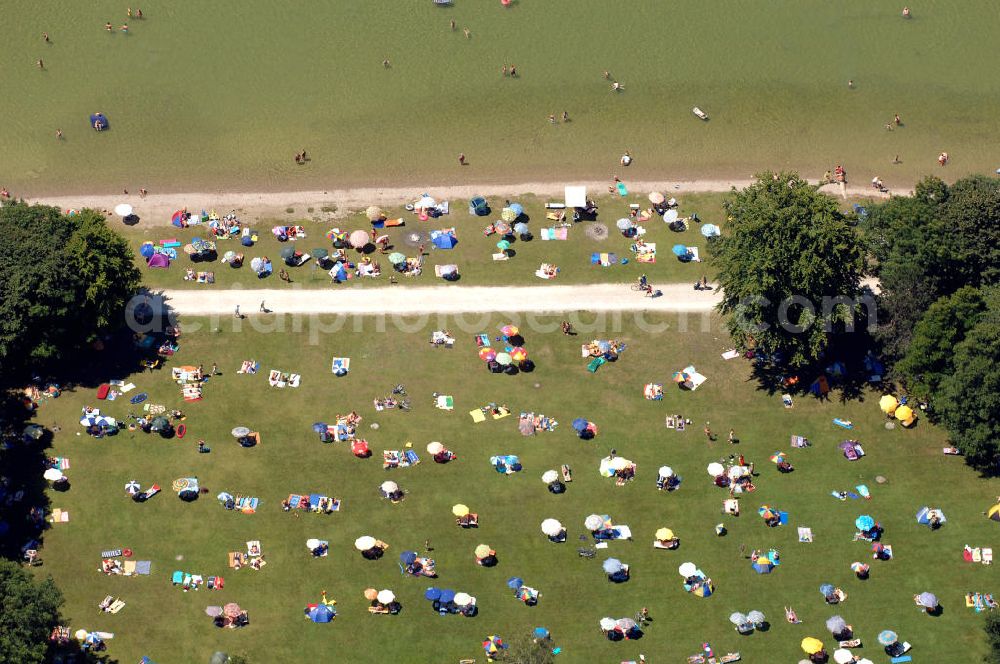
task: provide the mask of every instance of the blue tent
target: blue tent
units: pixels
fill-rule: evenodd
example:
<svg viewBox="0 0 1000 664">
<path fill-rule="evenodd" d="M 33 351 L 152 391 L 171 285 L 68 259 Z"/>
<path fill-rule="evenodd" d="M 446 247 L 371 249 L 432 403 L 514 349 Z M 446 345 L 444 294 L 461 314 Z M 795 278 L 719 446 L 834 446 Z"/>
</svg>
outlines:
<svg viewBox="0 0 1000 664">
<path fill-rule="evenodd" d="M 449 234 L 443 234 L 434 238 L 432 242 L 435 247 L 441 249 L 452 249 L 457 243 L 457 239 Z"/>
<path fill-rule="evenodd" d="M 485 216 L 489 215 L 490 211 L 488 204 L 485 198 L 478 196 L 471 199 L 469 203 L 469 213 L 477 216 Z"/>
<path fill-rule="evenodd" d="M 572 422 L 572 426 L 578 433 L 587 429 L 588 421 L 582 418 L 577 418 Z"/>
<path fill-rule="evenodd" d="M 426 590 L 424 595 L 425 599 L 431 601 L 435 601 L 440 599 L 442 592 L 439 588 L 431 587 Z"/>
<path fill-rule="evenodd" d="M 523 586 L 524 584 L 522 579 L 518 577 L 511 577 L 507 582 L 507 587 L 516 590 Z"/>
<path fill-rule="evenodd" d="M 417 556 L 416 552 L 412 551 L 403 551 L 400 555 L 400 562 L 404 565 L 409 565 L 413 564 L 417 560 Z"/>
<path fill-rule="evenodd" d="M 328 623 L 332 621 L 336 614 L 334 608 L 325 604 L 320 604 L 309 611 L 308 616 L 311 621 L 315 623 Z"/>
</svg>

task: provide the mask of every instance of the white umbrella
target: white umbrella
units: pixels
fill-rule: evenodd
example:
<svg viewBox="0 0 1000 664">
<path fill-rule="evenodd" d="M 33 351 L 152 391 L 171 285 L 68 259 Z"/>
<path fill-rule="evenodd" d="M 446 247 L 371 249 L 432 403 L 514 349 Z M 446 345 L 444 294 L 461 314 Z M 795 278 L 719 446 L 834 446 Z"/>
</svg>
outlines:
<svg viewBox="0 0 1000 664">
<path fill-rule="evenodd" d="M 667 466 L 660 467 L 658 472 L 659 476 L 665 478 L 672 477 L 674 473 L 671 467 Z"/>
<path fill-rule="evenodd" d="M 692 562 L 685 562 L 678 567 L 678 572 L 681 576 L 686 578 L 694 575 L 697 571 L 697 566 Z"/>
<path fill-rule="evenodd" d="M 541 524 L 541 529 L 544 534 L 551 537 L 559 536 L 563 529 L 561 522 L 553 518 L 547 518 Z"/>
<path fill-rule="evenodd" d="M 64 474 L 58 469 L 54 468 L 50 468 L 43 472 L 43 477 L 45 480 L 54 482 L 59 480 L 63 478 Z"/>
<path fill-rule="evenodd" d="M 825 624 L 827 629 L 834 635 L 843 634 L 847 628 L 846 620 L 840 615 L 834 615 L 826 620 Z"/>
<path fill-rule="evenodd" d="M 616 625 L 615 621 L 609 617 L 604 618 L 600 619 L 600 625 L 601 629 L 605 631 L 609 631 L 614 629 Z"/>
<path fill-rule="evenodd" d="M 725 469 L 722 464 L 717 462 L 713 462 L 708 465 L 707 470 L 708 474 L 713 477 L 716 477 L 725 473 Z"/>
<path fill-rule="evenodd" d="M 393 592 L 387 589 L 382 589 L 377 595 L 377 601 L 382 604 L 389 604 L 393 602 L 396 598 Z"/>
<path fill-rule="evenodd" d="M 838 664 L 848 664 L 854 661 L 854 655 L 848 650 L 843 648 L 839 648 L 833 652 L 833 660 Z"/>
<path fill-rule="evenodd" d="M 137 493 L 141 490 L 139 483 L 134 480 L 128 481 L 125 486 L 125 491 L 131 495 L 135 495 Z"/>
<path fill-rule="evenodd" d="M 747 616 L 739 612 L 735 612 L 730 615 L 729 620 L 733 625 L 737 626 L 742 625 L 748 622 Z"/>
<path fill-rule="evenodd" d="M 435 455 L 440 453 L 445 449 L 443 444 L 439 442 L 432 442 L 427 445 L 427 452 L 430 454 Z"/>
<path fill-rule="evenodd" d="M 740 466 L 731 466 L 728 471 L 728 476 L 733 480 L 737 479 L 749 473 L 748 469 L 744 467 Z"/>
<path fill-rule="evenodd" d="M 307 548 L 311 551 L 317 548 L 320 544 L 320 540 L 315 538 L 311 538 L 306 540 L 306 544 Z"/>
<path fill-rule="evenodd" d="M 233 437 L 240 438 L 247 436 L 250 432 L 249 428 L 243 426 L 239 426 L 231 430 L 231 434 Z"/>
<path fill-rule="evenodd" d="M 588 516 L 585 520 L 584 524 L 588 531 L 598 531 L 604 524 L 604 518 L 597 514 L 593 514 Z"/>
<path fill-rule="evenodd" d="M 360 249 L 366 246 L 370 240 L 370 234 L 366 231 L 358 229 L 352 232 L 349 237 L 349 241 L 352 247 L 356 249 Z"/>
<path fill-rule="evenodd" d="M 119 216 L 124 217 L 130 216 L 133 212 L 133 208 L 130 204 L 122 203 L 117 205 L 114 209 L 115 214 Z"/>
<path fill-rule="evenodd" d="M 460 592 L 455 594 L 453 601 L 457 606 L 462 607 L 468 606 L 473 600 L 472 596 L 464 592 Z"/>
<path fill-rule="evenodd" d="M 677 220 L 678 216 L 677 210 L 672 209 L 667 211 L 664 215 L 664 221 L 669 224 Z"/>
<path fill-rule="evenodd" d="M 634 223 L 629 219 L 625 218 L 621 218 L 616 222 L 616 226 L 619 230 L 624 231 L 629 229 L 633 227 Z"/>
<path fill-rule="evenodd" d="M 375 538 L 370 536 L 364 536 L 357 538 L 354 544 L 355 548 L 360 551 L 365 551 L 370 549 L 374 547 L 376 543 Z"/>
<path fill-rule="evenodd" d="M 558 474 L 556 470 L 549 470 L 545 471 L 541 477 L 542 481 L 547 484 L 554 482 L 558 480 Z"/>
<path fill-rule="evenodd" d="M 631 461 L 622 457 L 616 457 L 609 462 L 609 467 L 615 470 L 623 470 L 633 464 Z"/>
<path fill-rule="evenodd" d="M 415 204 L 414 207 L 424 209 L 435 207 L 437 205 L 436 200 L 432 197 L 425 195 L 420 198 Z"/>
<path fill-rule="evenodd" d="M 753 610 L 747 613 L 747 619 L 755 625 L 762 625 L 766 620 L 765 616 L 761 611 Z"/>
<path fill-rule="evenodd" d="M 380 485 L 380 489 L 385 493 L 392 493 L 398 491 L 398 484 L 392 481 L 385 481 Z"/>
</svg>

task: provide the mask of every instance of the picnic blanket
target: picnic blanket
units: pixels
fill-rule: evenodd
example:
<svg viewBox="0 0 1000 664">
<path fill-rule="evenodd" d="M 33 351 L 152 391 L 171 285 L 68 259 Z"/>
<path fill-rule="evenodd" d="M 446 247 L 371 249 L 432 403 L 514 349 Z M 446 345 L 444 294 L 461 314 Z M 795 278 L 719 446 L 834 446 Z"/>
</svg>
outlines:
<svg viewBox="0 0 1000 664">
<path fill-rule="evenodd" d="M 500 419 L 511 414 L 511 411 L 507 408 L 502 406 L 494 408 L 493 406 L 489 405 L 473 410 L 469 412 L 469 413 L 475 423 L 484 422 L 487 418 L 487 414 L 491 414 L 494 420 Z"/>
<path fill-rule="evenodd" d="M 420 460 L 416 452 L 412 450 L 385 450 L 383 453 L 383 469 L 396 468 L 407 468 L 418 464 Z"/>
<path fill-rule="evenodd" d="M 651 264 L 656 262 L 656 243 L 645 243 L 633 245 L 636 256 L 636 261 L 640 263 L 647 263 Z"/>
<path fill-rule="evenodd" d="M 549 241 L 550 240 L 568 240 L 568 234 L 569 228 L 565 227 L 553 227 L 551 228 L 544 228 L 540 229 L 539 234 L 541 240 Z"/>
<path fill-rule="evenodd" d="M 247 374 L 252 375 L 256 373 L 259 367 L 259 363 L 255 360 L 246 360 L 242 362 L 240 369 L 236 372 L 239 374 Z"/>
<path fill-rule="evenodd" d="M 643 393 L 646 400 L 663 400 L 663 385 L 656 383 L 649 383 L 644 386 Z"/>
<path fill-rule="evenodd" d="M 537 414 L 533 412 L 520 412 L 518 427 L 523 435 L 531 435 L 536 431 L 553 431 L 559 423 L 553 418 L 549 418 L 542 414 Z"/>
<path fill-rule="evenodd" d="M 454 409 L 454 398 L 450 395 L 435 395 L 435 406 L 436 408 L 449 411 Z"/>
<path fill-rule="evenodd" d="M 813 542 L 813 534 L 810 527 L 803 527 L 799 526 L 801 527 L 797 527 L 798 541 L 802 543 L 809 543 Z"/>
</svg>

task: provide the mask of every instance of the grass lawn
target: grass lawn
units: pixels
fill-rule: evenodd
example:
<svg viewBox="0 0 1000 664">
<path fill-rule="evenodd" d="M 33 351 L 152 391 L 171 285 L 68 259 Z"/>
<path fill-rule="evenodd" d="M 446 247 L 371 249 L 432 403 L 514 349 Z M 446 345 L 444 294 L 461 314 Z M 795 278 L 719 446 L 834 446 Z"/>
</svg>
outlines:
<svg viewBox="0 0 1000 664">
<path fill-rule="evenodd" d="M 708 273 L 707 263 L 681 263 L 671 252 L 672 245 L 681 244 L 698 247 L 702 259 L 707 259 L 706 239 L 701 235 L 699 223 L 691 223 L 687 232 L 673 232 L 657 214 L 646 225 L 648 232 L 643 239 L 657 244 L 656 264 L 637 263 L 629 248 L 635 240 L 626 238 L 616 229 L 616 220 L 629 216 L 629 202 L 649 207 L 647 192 L 636 191 L 625 197 L 598 197 L 599 223 L 607 229 L 607 236 L 594 240 L 586 231 L 594 222 L 573 223 L 566 241 L 542 241 L 539 230 L 554 225 L 546 220 L 545 201 L 529 195 L 521 199 L 534 240 L 513 242 L 514 257 L 505 262 L 492 261 L 499 235 L 484 236 L 483 229 L 499 217 L 504 200 L 494 200 L 495 208 L 489 217 L 471 217 L 465 200 L 452 200 L 450 214 L 424 222 L 402 208 L 384 210 L 390 218 L 405 218 L 405 226 L 386 229 L 395 250 L 415 258 L 419 244 L 425 244 L 425 273 L 413 279 L 400 277 L 400 283 L 443 283 L 434 277 L 433 264 L 458 263 L 463 285 L 534 285 L 546 283 L 534 274 L 542 263 L 556 264 L 561 271 L 554 284 L 632 281 L 645 272 L 653 284 L 696 280 Z M 253 247 L 240 247 L 238 240 L 218 240 L 219 257 L 229 250 L 244 252 L 244 266 L 236 270 L 219 262 L 193 264 L 180 250 L 178 260 L 168 269 L 148 269 L 137 248 L 144 242 L 174 238 L 186 244 L 192 237 L 208 237 L 204 226 L 179 229 L 172 227 L 122 227 L 123 234 L 135 245 L 137 262 L 150 288 L 287 288 L 276 274 L 281 267 L 280 250 L 289 244 L 306 253 L 317 247 L 332 249 L 325 232 L 335 227 L 346 231 L 371 228 L 363 209 L 334 220 L 321 211 L 292 207 L 284 219 L 248 219 L 261 241 Z M 725 227 L 721 194 L 685 194 L 680 198 L 679 215 L 689 217 L 693 211 L 704 222 Z M 312 261 L 299 268 L 287 268 L 295 284 L 309 288 L 331 287 L 332 279 Z M 437 250 L 427 238 L 427 232 L 454 226 L 459 241 L 453 250 Z M 273 226 L 299 224 L 306 228 L 308 237 L 280 244 L 270 231 Z M 383 276 L 377 279 L 354 279 L 338 287 L 386 286 L 391 268 L 386 256 L 372 255 L 382 264 Z M 274 275 L 260 281 L 248 265 L 253 256 L 269 256 L 274 263 Z M 589 262 L 593 252 L 613 252 L 629 263 L 603 268 Z M 185 268 L 215 271 L 215 286 L 183 280 Z M 409 239 L 413 233 L 421 233 L 422 240 Z M 353 260 L 360 258 L 356 251 L 347 251 Z"/>
<path fill-rule="evenodd" d="M 792 410 L 750 381 L 748 364 L 719 358 L 728 345 L 717 320 L 633 319 L 604 319 L 608 333 L 581 328 L 580 337 L 530 330 L 559 320 L 519 321 L 537 370 L 513 377 L 488 374 L 477 358 L 470 335 L 508 322 L 489 316 L 443 321 L 460 339 L 453 350 L 431 348 L 428 327 L 380 331 L 373 319 L 360 319 L 313 342 L 287 322 L 248 319 L 237 332 L 228 318 L 214 331 L 205 320 L 189 320 L 173 365 L 218 363 L 224 374 L 208 381 L 203 402 L 184 404 L 167 371 L 130 377 L 154 402 L 184 409 L 189 432 L 183 441 L 127 432 L 101 441 L 77 434 L 80 407 L 94 404 L 120 419 L 136 408 L 123 399 L 99 404 L 88 387 L 41 406 L 39 422 L 61 425 L 52 453 L 70 457 L 72 489 L 51 496 L 53 506 L 71 510 L 72 520 L 47 531 L 40 573 L 52 574 L 66 595 L 69 625 L 116 632 L 109 654 L 126 663 L 144 654 L 161 663 L 204 661 L 215 649 L 249 653 L 253 662 L 310 661 L 324 656 L 354 662 L 483 660 L 478 641 L 494 632 L 510 638 L 540 624 L 549 627 L 567 662 L 615 662 L 645 653 L 654 661 L 680 661 L 709 641 L 717 653 L 739 650 L 748 662 L 797 662 L 801 638 L 814 635 L 833 645 L 822 623 L 836 613 L 852 624 L 873 661 L 885 661 L 875 635 L 889 627 L 914 646 L 914 662 L 976 662 L 985 653 L 979 618 L 962 604 L 964 591 L 996 591 L 992 570 L 961 561 L 962 545 L 993 546 L 998 526 L 981 515 L 1000 490 L 996 482 L 979 479 L 956 458 L 941 456 L 944 433 L 922 421 L 914 430 L 885 430 L 875 391 L 847 404 L 798 396 Z M 429 582 L 400 576 L 396 556 L 405 549 L 420 549 L 429 538 L 441 578 L 433 584 L 476 595 L 481 613 L 474 619 L 434 614 L 422 595 Z M 744 498 L 739 519 L 719 514 L 725 491 L 712 485 L 704 467 L 739 451 L 758 465 L 757 491 Z M 312 423 L 355 409 L 365 418 L 361 428 L 376 456 L 365 461 L 352 457 L 344 443 L 323 445 L 311 431 Z M 632 527 L 634 542 L 613 542 L 592 561 L 576 555 L 585 516 L 596 511 Z M 646 605 L 655 621 L 639 642 L 609 643 L 598 632 L 599 618 L 631 616 Z M 97 571 L 102 549 L 129 546 L 137 559 L 153 560 L 152 577 L 105 577 Z M 866 512 L 882 522 L 896 558 L 889 562 L 871 561 L 868 544 L 851 541 L 856 517 Z M 323 492 L 343 499 L 342 511 L 328 516 L 283 513 L 278 502 L 292 492 Z M 594 336 L 620 338 L 629 345 L 619 361 L 588 374 L 578 346 Z M 597 465 L 612 447 L 638 464 L 637 479 L 622 488 L 597 474 Z M 714 579 L 717 593 L 707 600 L 684 594 L 676 569 L 681 562 L 694 561 Z M 203 610 L 234 600 L 250 612 L 252 624 L 244 630 L 216 630 Z M 399 617 L 370 617 L 361 591 L 368 586 L 393 589 L 404 606 Z M 169 582 L 173 569 L 226 576 L 225 590 L 183 593 Z M 226 553 L 260 538 L 269 565 L 260 571 L 226 569 Z M 339 617 L 329 626 L 304 621 L 301 609 L 324 589 L 338 601 Z M 727 622 L 731 611 L 763 610 L 772 624 L 770 631 L 741 638 Z M 517 411 L 537 411 L 560 420 L 556 431 L 525 439 L 517 432 Z M 412 412 L 375 412 L 370 401 L 403 381 L 413 401 Z M 409 440 L 423 460 L 416 468 L 383 471 L 379 452 L 402 448 Z M 260 496 L 260 507 L 252 516 L 225 511 L 213 497 L 222 490 Z M 779 548 L 783 563 L 770 576 L 753 573 L 742 550 Z M 211 493 L 189 505 L 169 489 L 174 478 L 196 474 Z M 351 545 L 363 533 L 383 539 L 392 547 L 380 562 L 364 561 Z M 539 476 L 565 462 L 575 470 L 565 495 L 550 495 Z M 513 598 L 504 581 L 515 574 L 542 592 L 539 606 L 530 609 Z M 709 380 L 694 393 L 676 390 L 670 375 L 692 362 Z M 474 425 L 467 412 L 490 401 L 507 402 L 516 415 Z M 600 562 L 611 555 L 631 565 L 633 580 L 620 586 L 606 582 Z M 145 505 L 127 500 L 121 488 L 129 479 L 166 488 Z M 916 524 L 914 515 L 923 504 L 943 508 L 949 522 L 936 533 Z M 668 463 L 684 478 L 680 489 L 670 495 L 655 490 L 656 468 Z M 525 470 L 510 477 L 495 473 L 487 458 L 500 453 L 519 454 Z M 567 544 L 551 545 L 538 529 L 545 517 L 558 517 L 570 530 Z M 945 611 L 939 618 L 922 615 L 910 597 L 926 589 L 939 595 Z M 481 515 L 478 532 L 455 527 L 450 506 L 461 501 Z M 792 513 L 789 525 L 769 530 L 755 513 L 763 502 Z M 268 368 L 302 373 L 301 388 L 278 390 L 266 384 Z M 435 465 L 423 449 L 430 440 L 441 440 L 460 457 L 448 466 Z M 653 532 L 669 525 L 683 541 L 678 552 L 652 549 Z M 376 489 L 384 479 L 396 480 L 409 494 L 399 506 L 379 499 Z M 261 431 L 262 445 L 241 449 L 228 434 L 238 424 Z M 862 441 L 869 456 L 849 463 L 836 446 L 849 435 Z M 491 570 L 475 565 L 472 551 L 481 542 L 496 548 L 500 563 Z M 840 607 L 826 606 L 817 588 L 827 582 L 843 587 L 849 597 Z M 872 500 L 838 501 L 829 494 L 864 482 L 871 488 Z M 601 428 L 594 441 L 578 440 L 569 424 L 584 416 Z M 128 604 L 118 615 L 101 614 L 95 606 L 106 594 L 121 596 Z M 330 556 L 313 560 L 303 544 L 310 536 L 331 540 Z M 796 472 L 780 476 L 767 458 L 777 450 L 788 451 Z M 352 357 L 351 374 L 338 380 L 327 368 L 335 354 Z M 644 401 L 641 386 L 653 380 L 667 384 L 663 402 Z M 664 428 L 664 415 L 681 413 L 694 422 L 684 434 Z M 872 579 L 858 582 L 848 567 L 855 559 L 872 562 Z M 431 407 L 432 392 L 455 395 L 453 413 Z M 235 375 L 241 359 L 261 361 L 257 376 Z M 787 448 L 790 434 L 806 435 L 814 445 L 802 451 Z M 797 543 L 797 525 L 811 526 L 816 542 Z M 804 625 L 785 624 L 783 606 L 795 607 Z M 700 431 L 707 420 L 721 439 L 710 444 Z M 853 433 L 830 424 L 836 416 L 854 421 Z M 199 437 L 212 447 L 210 455 L 195 452 Z M 725 441 L 731 427 L 741 440 L 735 448 Z M 724 538 L 713 533 L 720 521 L 730 529 Z"/>
<path fill-rule="evenodd" d="M 999 74 L 994 66 L 1000 17 L 990 0 L 924 0 L 904 21 L 900 2 L 860 0 L 778 4 L 710 0 L 665 4 L 656 0 L 632 0 L 627 6 L 596 0 L 523 1 L 506 10 L 497 2 L 460 2 L 442 9 L 427 1 L 403 3 L 323 3 L 297 7 L 256 0 L 210 8 L 195 0 L 148 3 L 143 20 L 128 20 L 121 1 L 98 0 L 82 3 L 11 3 L 5 14 L 5 38 L 0 47 L 6 86 L 0 105 L 7 135 L 2 182 L 15 194 L 107 193 L 144 187 L 152 191 L 325 189 L 328 185 L 458 183 L 608 176 L 625 148 L 635 154 L 634 175 L 643 179 L 746 177 L 763 166 L 791 167 L 815 177 L 840 162 L 861 182 L 879 174 L 888 184 L 910 184 L 933 167 L 941 150 L 952 154 L 948 177 L 997 168 Z M 97 134 L 88 125 L 88 115 L 99 110 L 110 119 L 111 130 Z M 300 168 L 292 156 L 305 148 L 314 162 Z M 602 72 L 607 71 L 625 87 L 615 95 Z M 572 122 L 549 124 L 548 117 L 566 110 Z M 517 79 L 501 76 L 502 65 L 517 65 Z M 709 123 L 692 116 L 694 105 L 708 111 Z M 886 132 L 895 112 L 906 126 Z M 462 169 L 455 157 L 466 152 L 471 165 Z"/>
</svg>

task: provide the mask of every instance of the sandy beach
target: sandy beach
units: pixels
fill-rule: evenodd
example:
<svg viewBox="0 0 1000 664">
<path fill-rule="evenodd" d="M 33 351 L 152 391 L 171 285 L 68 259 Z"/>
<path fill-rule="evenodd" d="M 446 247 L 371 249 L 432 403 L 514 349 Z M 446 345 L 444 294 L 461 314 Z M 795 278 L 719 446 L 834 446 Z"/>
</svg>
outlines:
<svg viewBox="0 0 1000 664">
<path fill-rule="evenodd" d="M 286 209 L 292 206 L 300 217 L 305 216 L 307 208 L 336 210 L 334 217 L 375 204 L 388 206 L 399 205 L 412 201 L 425 192 L 440 200 L 448 200 L 459 209 L 463 209 L 466 201 L 476 195 L 491 197 L 510 197 L 531 194 L 561 202 L 566 185 L 585 185 L 590 196 L 605 195 L 608 181 L 573 182 L 559 181 L 555 182 L 527 182 L 515 184 L 494 184 L 429 187 L 422 190 L 414 187 L 383 187 L 332 189 L 327 191 L 243 192 L 209 191 L 185 193 L 151 193 L 143 198 L 136 192 L 118 195 L 62 196 L 27 198 L 28 202 L 52 205 L 62 209 L 87 208 L 110 211 L 121 202 L 132 205 L 143 226 L 169 226 L 172 213 L 177 209 L 214 210 L 223 213 L 233 210 L 252 217 L 280 217 L 287 214 Z M 627 181 L 630 191 L 641 194 L 656 191 L 679 197 L 685 193 L 724 192 L 748 186 L 753 180 Z M 863 197 L 877 195 L 869 187 L 827 185 L 822 189 L 833 195 Z"/>
</svg>

